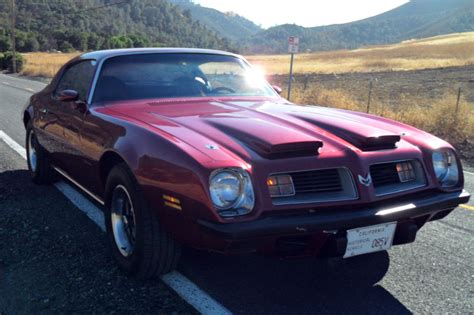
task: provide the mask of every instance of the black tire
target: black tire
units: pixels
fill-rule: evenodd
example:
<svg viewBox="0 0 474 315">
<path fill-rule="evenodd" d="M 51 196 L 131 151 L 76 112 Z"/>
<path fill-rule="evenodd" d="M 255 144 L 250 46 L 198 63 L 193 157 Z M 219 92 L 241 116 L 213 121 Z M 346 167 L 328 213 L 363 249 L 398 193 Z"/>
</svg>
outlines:
<svg viewBox="0 0 474 315">
<path fill-rule="evenodd" d="M 34 130 L 30 121 L 27 126 L 26 139 L 26 146 L 27 162 L 28 168 L 32 177 L 32 181 L 37 184 L 50 184 L 55 181 L 56 177 L 56 173 L 52 167 L 50 163 L 48 155 L 44 148 L 40 145 L 37 138 Z M 36 157 L 36 162 L 32 161 L 32 152 L 34 152 Z"/>
<path fill-rule="evenodd" d="M 125 164 L 119 164 L 113 167 L 109 174 L 106 182 L 105 197 L 105 220 L 108 239 L 112 253 L 119 266 L 127 275 L 142 278 L 153 278 L 160 275 L 168 273 L 176 268 L 181 252 L 180 247 L 163 228 L 160 222 L 156 211 L 153 212 L 145 200 L 138 184 L 135 178 L 129 169 Z M 122 193 L 122 196 L 126 196 L 130 199 L 133 216 L 134 225 L 133 250 L 125 256 L 123 246 L 120 250 L 114 233 L 112 213 L 117 213 L 116 207 L 112 211 L 112 204 L 117 200 L 113 193 Z M 125 188 L 127 194 L 123 194 Z"/>
</svg>

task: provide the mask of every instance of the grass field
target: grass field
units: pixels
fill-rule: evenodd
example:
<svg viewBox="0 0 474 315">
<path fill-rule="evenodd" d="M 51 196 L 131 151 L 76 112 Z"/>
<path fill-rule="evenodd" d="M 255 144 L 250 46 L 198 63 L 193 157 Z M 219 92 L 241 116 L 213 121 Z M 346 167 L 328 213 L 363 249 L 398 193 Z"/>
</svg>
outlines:
<svg viewBox="0 0 474 315">
<path fill-rule="evenodd" d="M 470 65 L 474 64 L 474 32 L 459 33 L 407 41 L 398 44 L 363 48 L 349 51 L 345 50 L 304 54 L 296 54 L 294 70 L 296 74 L 325 73 L 337 73 L 383 71 L 397 71 Z M 34 76 L 52 77 L 62 64 L 79 54 L 77 53 L 28 53 L 24 55 L 26 62 L 23 75 Z M 289 69 L 289 55 L 267 55 L 265 56 L 248 56 L 247 59 L 254 65 L 262 69 L 266 75 L 283 74 L 287 73 Z"/>
<path fill-rule="evenodd" d="M 433 37 L 417 40 L 412 40 L 393 45 L 380 46 L 364 48 L 349 51 L 345 50 L 295 55 L 294 73 L 337 73 L 383 71 L 398 71 L 470 65 L 474 64 L 474 32 L 467 33 L 459 33 Z M 261 68 L 267 75 L 288 73 L 290 60 L 289 55 L 278 55 L 260 56 L 247 56 L 250 63 Z"/>
<path fill-rule="evenodd" d="M 22 73 L 24 75 L 34 77 L 43 77 L 50 78 L 54 76 L 61 66 L 71 59 L 80 53 L 54 53 L 36 52 L 34 53 L 28 53 L 22 54 L 26 61 L 26 64 Z"/>
</svg>

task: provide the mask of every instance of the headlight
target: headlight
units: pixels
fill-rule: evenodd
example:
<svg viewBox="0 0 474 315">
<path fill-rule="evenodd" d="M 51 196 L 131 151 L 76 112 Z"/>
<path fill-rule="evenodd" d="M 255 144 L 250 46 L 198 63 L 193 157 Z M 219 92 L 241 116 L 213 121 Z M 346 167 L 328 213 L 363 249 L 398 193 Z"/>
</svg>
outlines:
<svg viewBox="0 0 474 315">
<path fill-rule="evenodd" d="M 432 156 L 433 165 L 436 176 L 439 183 L 442 187 L 447 188 L 452 187 L 458 184 L 459 178 L 459 174 L 457 162 L 454 154 L 451 150 L 435 151 Z"/>
<path fill-rule="evenodd" d="M 247 214 L 253 210 L 255 201 L 253 187 L 249 174 L 245 171 L 241 169 L 222 169 L 213 172 L 210 177 L 210 193 L 213 204 L 218 210 L 220 215 L 226 217 L 243 215 Z"/>
</svg>

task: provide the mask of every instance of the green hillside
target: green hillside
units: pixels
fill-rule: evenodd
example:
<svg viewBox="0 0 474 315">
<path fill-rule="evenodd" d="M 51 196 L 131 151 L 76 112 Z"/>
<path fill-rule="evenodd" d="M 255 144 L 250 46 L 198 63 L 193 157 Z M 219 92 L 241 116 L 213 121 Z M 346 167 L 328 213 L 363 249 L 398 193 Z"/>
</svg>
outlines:
<svg viewBox="0 0 474 315">
<path fill-rule="evenodd" d="M 180 8 L 164 0 L 99 0 L 16 0 L 18 12 L 17 21 L 17 47 L 18 51 L 78 50 L 82 51 L 109 48 L 139 47 L 146 46 L 173 46 L 210 48 L 234 50 L 229 40 L 222 38 L 202 24 L 194 19 Z M 0 0 L 0 51 L 5 50 L 9 45 L 9 24 L 10 0 Z M 113 5 L 119 2 L 125 2 L 121 4 Z"/>
<path fill-rule="evenodd" d="M 474 0 L 412 0 L 411 2 L 383 14 L 363 20 L 346 24 L 307 28 L 294 25 L 282 25 L 260 32 L 247 41 L 244 53 L 282 53 L 287 51 L 287 36 L 299 36 L 301 50 L 317 51 L 343 49 L 352 49 L 367 45 L 386 44 L 399 42 L 404 40 L 459 32 L 474 31 Z"/>
<path fill-rule="evenodd" d="M 189 10 L 192 17 L 197 20 L 223 37 L 236 41 L 240 41 L 248 38 L 262 30 L 263 29 L 254 23 L 234 13 L 224 13 L 214 9 L 201 6 L 192 2 L 191 0 L 168 0 L 172 3 L 179 6 L 185 10 Z"/>
</svg>

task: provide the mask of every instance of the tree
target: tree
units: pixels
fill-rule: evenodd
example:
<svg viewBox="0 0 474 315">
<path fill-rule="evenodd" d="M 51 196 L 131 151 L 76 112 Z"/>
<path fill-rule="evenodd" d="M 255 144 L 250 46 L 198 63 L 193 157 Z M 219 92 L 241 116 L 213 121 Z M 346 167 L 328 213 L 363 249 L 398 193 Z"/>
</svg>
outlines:
<svg viewBox="0 0 474 315">
<path fill-rule="evenodd" d="M 0 52 L 3 52 L 8 50 L 9 48 L 10 50 L 10 39 L 6 36 L 0 36 Z"/>
<path fill-rule="evenodd" d="M 24 43 L 23 51 L 28 52 L 34 52 L 39 51 L 40 47 L 40 45 L 36 37 L 32 36 L 27 38 Z"/>
<path fill-rule="evenodd" d="M 67 41 L 63 40 L 65 41 L 59 41 L 58 44 L 58 49 L 62 52 L 73 52 L 74 50 L 74 46 L 73 48 L 72 44 Z"/>
</svg>

